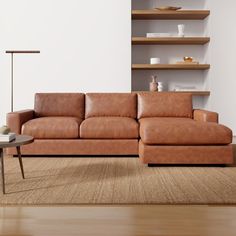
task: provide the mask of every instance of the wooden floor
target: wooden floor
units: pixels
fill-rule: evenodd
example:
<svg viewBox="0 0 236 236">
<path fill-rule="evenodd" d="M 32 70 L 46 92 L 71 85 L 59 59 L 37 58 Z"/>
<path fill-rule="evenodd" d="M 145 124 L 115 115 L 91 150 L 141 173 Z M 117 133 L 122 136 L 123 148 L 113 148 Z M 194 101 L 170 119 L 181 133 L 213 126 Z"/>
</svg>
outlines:
<svg viewBox="0 0 236 236">
<path fill-rule="evenodd" d="M 0 235 L 44 235 L 42 236 L 53 235 L 59 236 L 63 235 L 67 236 L 74 235 L 88 236 L 92 235 L 97 236 L 150 236 L 186 236 L 209 236 L 213 235 L 236 236 L 236 207 L 230 206 L 227 207 L 223 206 L 211 207 L 213 206 L 96 206 L 92 207 L 86 206 L 72 206 L 70 207 L 4 207 L 0 208 Z"/>
</svg>

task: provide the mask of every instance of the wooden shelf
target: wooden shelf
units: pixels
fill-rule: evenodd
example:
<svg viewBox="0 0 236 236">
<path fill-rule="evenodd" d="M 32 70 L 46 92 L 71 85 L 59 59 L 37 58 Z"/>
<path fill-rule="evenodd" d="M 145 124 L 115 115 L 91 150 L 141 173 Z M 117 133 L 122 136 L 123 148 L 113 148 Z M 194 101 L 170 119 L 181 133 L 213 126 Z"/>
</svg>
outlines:
<svg viewBox="0 0 236 236">
<path fill-rule="evenodd" d="M 188 10 L 168 11 L 148 10 L 133 10 L 132 13 L 132 19 L 135 20 L 202 20 L 209 16 L 210 12 L 209 10 Z"/>
<path fill-rule="evenodd" d="M 177 93 L 190 93 L 194 96 L 210 96 L 210 91 L 170 91 L 168 92 Z M 133 91 L 133 93 L 152 93 L 149 91 Z"/>
<path fill-rule="evenodd" d="M 194 96 L 210 96 L 210 91 L 175 91 L 175 93 L 190 93 Z"/>
<path fill-rule="evenodd" d="M 207 70 L 211 67 L 210 66 L 209 64 L 154 64 L 156 65 L 148 64 L 133 64 L 132 66 L 132 70 Z"/>
<path fill-rule="evenodd" d="M 163 37 L 155 38 L 137 37 L 133 37 L 132 40 L 132 44 L 135 45 L 203 45 L 209 42 L 211 38 L 207 37 L 182 37 L 184 38 L 176 37 Z"/>
</svg>

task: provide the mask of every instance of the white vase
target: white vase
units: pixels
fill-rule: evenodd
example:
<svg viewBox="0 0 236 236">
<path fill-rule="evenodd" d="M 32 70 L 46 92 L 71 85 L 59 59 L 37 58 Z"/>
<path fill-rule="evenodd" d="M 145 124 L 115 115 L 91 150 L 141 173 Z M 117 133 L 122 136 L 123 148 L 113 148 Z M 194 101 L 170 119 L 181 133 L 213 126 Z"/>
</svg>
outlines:
<svg viewBox="0 0 236 236">
<path fill-rule="evenodd" d="M 152 76 L 152 83 L 151 81 L 149 85 L 149 89 L 151 92 L 155 92 L 159 90 L 158 89 L 157 76 Z"/>
<path fill-rule="evenodd" d="M 164 87 L 162 82 L 158 82 L 158 91 L 161 92 L 163 91 Z"/>
<path fill-rule="evenodd" d="M 178 24 L 178 36 L 180 37 L 184 37 L 185 35 L 184 30 L 185 32 L 185 25 L 184 24 L 180 24 L 179 26 Z"/>
</svg>

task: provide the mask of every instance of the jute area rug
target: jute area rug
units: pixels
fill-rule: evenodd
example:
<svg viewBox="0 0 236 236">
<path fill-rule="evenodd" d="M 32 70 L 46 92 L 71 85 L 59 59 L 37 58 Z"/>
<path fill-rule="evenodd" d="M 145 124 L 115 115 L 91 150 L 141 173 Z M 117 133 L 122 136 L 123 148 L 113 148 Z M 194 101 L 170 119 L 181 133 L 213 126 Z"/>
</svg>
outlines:
<svg viewBox="0 0 236 236">
<path fill-rule="evenodd" d="M 3 195 L 0 187 L 0 205 L 8 205 L 12 204 L 17 205 L 72 204 L 236 204 L 236 167 L 216 167 L 162 166 L 150 168 L 140 163 L 139 158 L 23 158 L 26 179 L 24 181 L 21 177 L 19 165 L 17 158 L 7 157 L 5 160 L 6 184 L 6 190 L 7 194 Z"/>
</svg>

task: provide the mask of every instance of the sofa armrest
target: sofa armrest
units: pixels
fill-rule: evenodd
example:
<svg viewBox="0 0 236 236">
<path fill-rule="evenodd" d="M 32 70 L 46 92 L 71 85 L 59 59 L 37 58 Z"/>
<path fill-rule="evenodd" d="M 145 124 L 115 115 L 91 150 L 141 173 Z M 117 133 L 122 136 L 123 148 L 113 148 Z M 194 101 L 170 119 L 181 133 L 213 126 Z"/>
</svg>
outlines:
<svg viewBox="0 0 236 236">
<path fill-rule="evenodd" d="M 21 128 L 23 124 L 30 120 L 34 118 L 34 110 L 21 110 L 23 111 L 19 111 L 8 113 L 7 116 L 7 125 L 11 130 L 11 132 L 13 132 L 17 134 L 20 134 L 21 132 Z"/>
<path fill-rule="evenodd" d="M 194 120 L 198 121 L 207 122 L 211 122 L 218 123 L 218 113 L 205 110 L 194 110 L 193 115 Z"/>
</svg>

